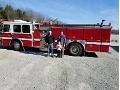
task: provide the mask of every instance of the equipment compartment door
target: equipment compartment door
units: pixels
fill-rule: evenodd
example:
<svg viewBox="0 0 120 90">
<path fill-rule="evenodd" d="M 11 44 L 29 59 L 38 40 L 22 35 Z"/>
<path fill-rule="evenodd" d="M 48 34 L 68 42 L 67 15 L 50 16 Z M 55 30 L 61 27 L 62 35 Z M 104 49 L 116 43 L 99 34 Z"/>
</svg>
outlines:
<svg viewBox="0 0 120 90">
<path fill-rule="evenodd" d="M 70 40 L 83 40 L 83 28 L 67 28 L 67 39 Z"/>
<path fill-rule="evenodd" d="M 85 48 L 86 51 L 100 51 L 101 41 L 101 29 L 97 28 L 96 29 L 92 28 L 88 28 L 90 29 L 87 28 L 85 29 L 84 30 L 84 40 L 86 41 Z"/>
<path fill-rule="evenodd" d="M 105 29 L 103 30 L 102 31 L 102 39 L 101 48 L 101 52 L 109 52 L 110 40 L 111 33 L 111 29 Z"/>
</svg>

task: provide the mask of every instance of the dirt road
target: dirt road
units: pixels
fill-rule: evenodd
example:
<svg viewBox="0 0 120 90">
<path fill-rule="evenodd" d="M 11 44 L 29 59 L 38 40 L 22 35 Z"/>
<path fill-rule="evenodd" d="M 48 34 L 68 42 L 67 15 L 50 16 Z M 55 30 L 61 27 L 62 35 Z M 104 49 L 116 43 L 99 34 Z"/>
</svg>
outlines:
<svg viewBox="0 0 120 90">
<path fill-rule="evenodd" d="M 22 51 L 20 52 L 2 48 L 0 48 L 0 90 L 118 90 L 119 86 L 119 80 L 118 82 L 119 76 L 119 53 L 118 49 L 114 49 L 114 48 L 118 48 L 118 46 L 111 46 L 110 51 L 112 53 L 100 53 L 98 52 L 94 54 L 92 53 L 87 53 L 86 56 L 81 57 L 77 57 L 65 55 L 65 57 L 61 59 L 58 58 L 46 57 L 45 56 L 46 53 L 41 52 L 32 50 L 29 50 L 24 52 Z"/>
</svg>

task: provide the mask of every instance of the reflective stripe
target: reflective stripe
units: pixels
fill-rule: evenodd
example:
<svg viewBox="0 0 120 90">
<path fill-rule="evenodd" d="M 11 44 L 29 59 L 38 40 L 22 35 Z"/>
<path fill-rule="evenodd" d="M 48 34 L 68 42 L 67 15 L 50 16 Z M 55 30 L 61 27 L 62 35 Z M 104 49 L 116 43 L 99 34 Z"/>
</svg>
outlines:
<svg viewBox="0 0 120 90">
<path fill-rule="evenodd" d="M 102 43 L 100 42 L 85 42 L 85 44 L 96 44 L 100 45 Z"/>
<path fill-rule="evenodd" d="M 32 41 L 31 37 L 30 39 L 28 38 L 21 38 L 21 40 L 27 40 Z"/>
<path fill-rule="evenodd" d="M 27 40 L 32 41 L 32 38 L 18 38 L 16 39 L 23 40 Z M 12 37 L 2 37 L 2 39 L 12 39 Z M 40 39 L 34 39 L 34 41 L 40 41 Z"/>
<path fill-rule="evenodd" d="M 34 41 L 40 41 L 42 39 L 34 39 Z"/>
<path fill-rule="evenodd" d="M 20 40 L 22 39 L 23 40 L 31 40 L 32 42 L 32 38 L 16 38 Z M 2 39 L 12 39 L 12 37 L 2 37 Z"/>
<path fill-rule="evenodd" d="M 77 40 L 77 42 L 81 42 L 82 44 L 86 43 L 84 44 L 90 44 L 103 45 L 110 45 L 110 42 L 85 42 L 85 40 Z M 17 38 L 20 40 L 27 40 L 32 41 L 33 39 L 31 38 Z M 2 39 L 12 39 L 12 37 L 2 37 Z M 73 40 L 67 40 L 67 44 L 70 44 L 68 43 L 73 42 Z M 40 41 L 40 39 L 35 39 L 33 40 L 36 41 Z M 57 40 L 54 41 L 57 42 Z"/>
<path fill-rule="evenodd" d="M 87 42 L 84 44 L 91 44 L 102 45 L 110 45 L 110 43 L 102 42 Z"/>
<path fill-rule="evenodd" d="M 12 37 L 2 37 L 2 39 L 12 39 Z"/>
<path fill-rule="evenodd" d="M 110 45 L 110 43 L 107 43 L 103 42 L 102 45 Z"/>
</svg>

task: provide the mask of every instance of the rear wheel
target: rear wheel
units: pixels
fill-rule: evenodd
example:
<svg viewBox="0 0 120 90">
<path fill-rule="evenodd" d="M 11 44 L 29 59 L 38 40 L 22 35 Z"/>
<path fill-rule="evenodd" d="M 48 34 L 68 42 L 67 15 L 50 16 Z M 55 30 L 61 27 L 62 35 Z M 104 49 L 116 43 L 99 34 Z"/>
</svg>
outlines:
<svg viewBox="0 0 120 90">
<path fill-rule="evenodd" d="M 69 52 L 71 55 L 76 56 L 82 55 L 83 51 L 83 49 L 81 45 L 77 43 L 72 43 L 69 48 Z"/>
<path fill-rule="evenodd" d="M 12 40 L 12 45 L 13 49 L 17 51 L 21 50 L 22 46 L 20 42 L 16 40 L 14 40 L 13 42 Z"/>
</svg>

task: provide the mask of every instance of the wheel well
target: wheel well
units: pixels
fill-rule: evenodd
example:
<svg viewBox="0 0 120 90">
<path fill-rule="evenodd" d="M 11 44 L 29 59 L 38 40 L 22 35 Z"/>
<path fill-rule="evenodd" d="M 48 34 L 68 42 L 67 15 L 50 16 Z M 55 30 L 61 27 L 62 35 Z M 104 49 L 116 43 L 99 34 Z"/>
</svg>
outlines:
<svg viewBox="0 0 120 90">
<path fill-rule="evenodd" d="M 67 45 L 67 50 L 68 50 L 71 44 L 76 43 L 80 45 L 81 45 L 83 52 L 84 50 L 84 48 L 82 44 L 78 42 L 72 42 Z"/>
<path fill-rule="evenodd" d="M 12 39 L 10 43 L 11 46 L 12 44 L 12 42 L 15 41 L 19 42 L 21 45 L 22 47 L 22 42 L 18 39 Z"/>
</svg>

